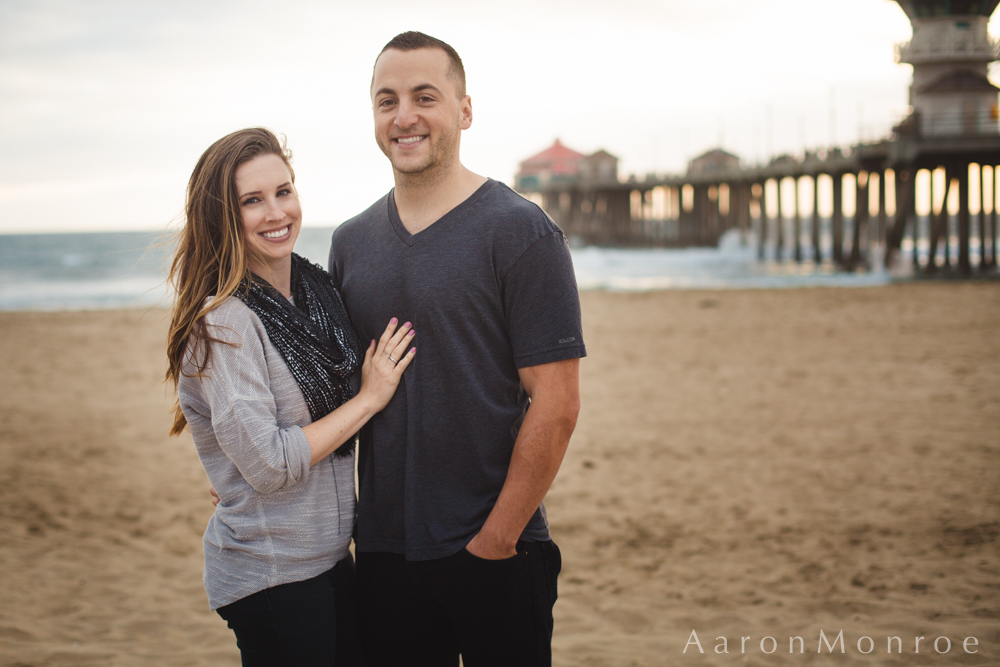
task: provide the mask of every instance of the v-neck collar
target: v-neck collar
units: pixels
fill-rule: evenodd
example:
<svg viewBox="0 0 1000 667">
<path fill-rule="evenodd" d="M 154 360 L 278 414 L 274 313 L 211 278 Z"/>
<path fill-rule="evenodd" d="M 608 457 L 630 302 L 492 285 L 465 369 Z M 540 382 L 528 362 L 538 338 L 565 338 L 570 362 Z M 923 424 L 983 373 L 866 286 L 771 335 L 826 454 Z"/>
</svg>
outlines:
<svg viewBox="0 0 1000 667">
<path fill-rule="evenodd" d="M 390 223 L 399 239 L 408 246 L 412 247 L 420 240 L 435 232 L 434 230 L 450 226 L 455 220 L 460 219 L 463 213 L 474 205 L 477 201 L 497 184 L 495 180 L 488 178 L 486 182 L 465 200 L 446 213 L 440 218 L 415 234 L 410 234 L 400 219 L 396 206 L 394 196 L 394 188 L 390 192 L 388 198 L 388 215 Z"/>
</svg>

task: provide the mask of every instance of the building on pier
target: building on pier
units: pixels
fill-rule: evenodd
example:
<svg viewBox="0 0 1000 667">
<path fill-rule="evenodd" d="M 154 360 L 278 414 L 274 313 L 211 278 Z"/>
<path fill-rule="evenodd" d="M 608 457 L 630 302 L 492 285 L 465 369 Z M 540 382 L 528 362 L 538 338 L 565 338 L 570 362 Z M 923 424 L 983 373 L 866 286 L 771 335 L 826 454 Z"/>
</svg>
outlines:
<svg viewBox="0 0 1000 667">
<path fill-rule="evenodd" d="M 569 185 L 599 186 L 618 182 L 618 158 L 602 149 L 590 155 L 585 155 L 562 144 L 557 138 L 552 146 L 521 162 L 515 180 L 515 189 L 522 192 L 538 191 L 550 187 L 559 187 Z"/>
<path fill-rule="evenodd" d="M 718 148 L 693 159 L 686 174 L 628 180 L 580 178 L 580 166 L 584 156 L 557 143 L 521 164 L 515 188 L 541 204 L 573 242 L 598 245 L 683 247 L 716 245 L 722 233 L 734 228 L 757 239 L 761 259 L 828 262 L 849 270 L 871 264 L 873 254 L 884 254 L 888 262 L 900 262 L 905 244 L 914 269 L 929 273 L 954 264 L 963 274 L 972 271 L 970 250 L 974 245 L 979 269 L 995 268 L 997 255 L 995 198 L 1000 152 L 997 112 L 998 90 L 988 79 L 988 64 L 1000 58 L 1000 43 L 988 35 L 987 23 L 1000 0 L 896 0 L 912 22 L 913 38 L 896 47 L 896 61 L 913 66 L 910 115 L 884 140 L 850 147 L 806 152 L 803 157 L 778 156 L 765 165 L 745 166 L 732 154 Z M 944 178 L 932 178 L 932 212 L 918 217 L 916 199 L 918 174 L 926 180 L 928 170 Z M 818 213 L 821 185 L 833 205 L 823 221 Z M 979 192 L 975 220 L 978 239 L 973 239 L 970 192 Z M 954 217 L 944 204 L 955 189 L 960 206 Z M 803 180 L 812 181 L 811 189 L 798 187 Z M 971 188 L 971 178 L 979 179 L 978 187 Z"/>
<path fill-rule="evenodd" d="M 740 168 L 740 159 L 739 157 L 720 148 L 716 148 L 708 151 L 690 161 L 687 170 L 687 174 L 708 174 L 716 172 L 722 172 Z"/>
<path fill-rule="evenodd" d="M 997 3 L 977 0 L 899 0 L 899 4 L 910 19 L 913 33 L 910 41 L 896 46 L 896 62 L 913 65 L 913 75 L 909 99 L 912 111 L 899 129 L 924 136 L 941 136 L 998 134 L 997 88 L 988 80 L 988 64 L 997 59 L 1000 44 L 988 35 L 988 20 Z"/>
<path fill-rule="evenodd" d="M 515 188 L 520 191 L 529 191 L 568 184 L 575 183 L 577 178 L 579 163 L 586 156 L 563 145 L 557 137 L 552 146 L 530 157 L 520 163 L 520 168 L 515 179 Z"/>
<path fill-rule="evenodd" d="M 601 149 L 590 155 L 585 157 L 580 161 L 578 169 L 578 176 L 581 183 L 593 186 L 618 182 L 618 158 L 605 150 Z"/>
</svg>

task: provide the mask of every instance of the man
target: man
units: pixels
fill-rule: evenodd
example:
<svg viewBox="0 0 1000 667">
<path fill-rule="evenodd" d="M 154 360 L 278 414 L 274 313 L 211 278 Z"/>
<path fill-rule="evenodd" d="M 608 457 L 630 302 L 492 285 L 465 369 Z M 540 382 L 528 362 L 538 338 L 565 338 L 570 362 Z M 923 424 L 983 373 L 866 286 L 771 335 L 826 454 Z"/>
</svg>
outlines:
<svg viewBox="0 0 1000 667">
<path fill-rule="evenodd" d="M 578 293 L 565 237 L 547 215 L 504 185 L 471 172 L 459 160 L 461 132 L 471 126 L 473 114 L 461 59 L 449 45 L 421 33 L 407 32 L 389 42 L 376 60 L 371 88 L 376 140 L 392 164 L 395 186 L 390 193 L 334 232 L 329 264 L 361 341 L 376 338 L 391 316 L 411 321 L 421 348 L 390 404 L 361 431 L 359 509 L 356 539 L 357 566 L 363 640 L 370 665 L 457 665 L 460 653 L 465 666 L 498 665 L 522 667 L 551 664 L 552 612 L 561 557 L 550 537 L 542 501 L 559 468 L 579 413 L 579 358 L 584 356 Z"/>
</svg>

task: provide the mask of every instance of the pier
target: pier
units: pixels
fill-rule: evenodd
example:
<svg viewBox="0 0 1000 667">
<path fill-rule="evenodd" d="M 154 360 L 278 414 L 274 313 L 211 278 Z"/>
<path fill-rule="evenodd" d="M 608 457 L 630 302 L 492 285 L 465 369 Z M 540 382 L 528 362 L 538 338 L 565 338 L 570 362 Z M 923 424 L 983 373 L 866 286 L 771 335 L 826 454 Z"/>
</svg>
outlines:
<svg viewBox="0 0 1000 667">
<path fill-rule="evenodd" d="M 745 239 L 755 238 L 761 260 L 827 263 L 846 270 L 873 266 L 880 257 L 888 266 L 910 259 L 914 270 L 929 274 L 948 267 L 966 275 L 975 270 L 995 270 L 997 263 L 997 167 L 1000 163 L 997 88 L 987 78 L 987 64 L 1000 58 L 1000 43 L 988 36 L 987 23 L 999 1 L 897 0 L 912 22 L 913 39 L 896 47 L 896 61 L 914 66 L 909 113 L 883 140 L 842 148 L 808 151 L 800 156 L 779 155 L 765 164 L 747 165 L 720 147 L 691 160 L 686 174 L 617 179 L 617 159 L 603 150 L 586 157 L 558 143 L 521 164 L 515 188 L 541 205 L 574 243 L 626 247 L 672 247 L 715 246 L 726 231 L 737 229 Z M 925 184 L 924 207 L 918 206 L 918 180 Z M 820 216 L 820 197 L 833 204 Z"/>
</svg>

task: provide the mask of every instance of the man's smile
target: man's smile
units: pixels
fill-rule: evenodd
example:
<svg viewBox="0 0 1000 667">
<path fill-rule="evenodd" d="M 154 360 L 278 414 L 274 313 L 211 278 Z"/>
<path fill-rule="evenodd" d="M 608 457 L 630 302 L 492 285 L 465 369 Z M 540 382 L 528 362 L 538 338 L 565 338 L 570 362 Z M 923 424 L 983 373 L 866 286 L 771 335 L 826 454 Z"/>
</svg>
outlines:
<svg viewBox="0 0 1000 667">
<path fill-rule="evenodd" d="M 397 137 L 391 140 L 402 146 L 412 146 L 419 143 L 425 139 L 427 135 L 409 135 L 411 136 Z"/>
</svg>

